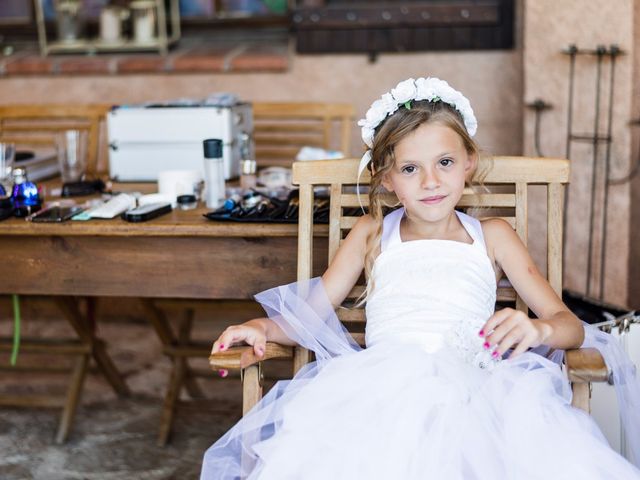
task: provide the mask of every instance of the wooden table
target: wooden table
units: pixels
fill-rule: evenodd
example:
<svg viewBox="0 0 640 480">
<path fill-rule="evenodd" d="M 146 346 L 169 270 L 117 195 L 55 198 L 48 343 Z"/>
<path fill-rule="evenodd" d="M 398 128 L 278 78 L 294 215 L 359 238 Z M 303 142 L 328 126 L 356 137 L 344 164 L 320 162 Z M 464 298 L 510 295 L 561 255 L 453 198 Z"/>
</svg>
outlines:
<svg viewBox="0 0 640 480">
<path fill-rule="evenodd" d="M 149 318 L 166 349 L 176 349 L 180 341 L 170 328 L 165 316 L 149 299 L 157 298 L 200 299 L 249 299 L 259 291 L 296 280 L 297 224 L 279 224 L 214 222 L 204 219 L 205 208 L 189 211 L 177 210 L 151 221 L 140 223 L 129 223 L 119 219 L 107 220 L 71 221 L 63 223 L 33 223 L 20 219 L 10 219 L 0 222 L 0 254 L 5 274 L 0 275 L 0 294 L 39 295 L 56 295 L 57 302 L 76 332 L 85 352 L 93 357 L 101 371 L 118 394 L 127 395 L 128 389 L 107 353 L 103 342 L 96 336 L 91 310 L 84 315 L 78 307 L 77 297 L 142 297 Z M 57 438 L 60 442 L 66 439 L 86 368 L 79 362 L 76 370 L 75 393 L 70 390 L 64 403 L 65 409 Z M 318 225 L 315 265 L 325 265 L 327 225 Z M 195 382 L 185 381 L 190 393 L 198 394 Z M 35 347 L 24 342 L 22 352 Z"/>
</svg>

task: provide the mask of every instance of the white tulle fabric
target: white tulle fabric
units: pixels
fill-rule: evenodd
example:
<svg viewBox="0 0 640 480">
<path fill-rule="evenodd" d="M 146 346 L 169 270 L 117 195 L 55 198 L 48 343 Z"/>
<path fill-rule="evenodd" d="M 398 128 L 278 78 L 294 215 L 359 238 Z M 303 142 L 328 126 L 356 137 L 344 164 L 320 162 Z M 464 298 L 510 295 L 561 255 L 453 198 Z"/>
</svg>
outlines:
<svg viewBox="0 0 640 480">
<path fill-rule="evenodd" d="M 458 213 L 474 243 L 433 240 L 401 241 L 399 231 L 402 209 L 385 217 L 381 253 L 374 266 L 375 287 L 367 302 L 366 350 L 359 347 L 337 319 L 319 278 L 274 288 L 255 296 L 269 315 L 293 340 L 315 352 L 316 361 L 304 367 L 291 381 L 279 381 L 253 409 L 205 453 L 201 479 L 431 479 L 640 479 L 640 471 L 611 449 L 592 418 L 571 406 L 571 389 L 560 367 L 564 352 L 539 348 L 509 360 L 492 360 L 483 350 L 478 330 L 493 312 L 496 293 L 495 275 L 486 252 L 479 221 Z M 613 337 L 586 325 L 586 345 L 600 349 L 613 373 L 630 444 L 638 464 L 640 429 L 640 386 L 632 365 Z"/>
</svg>

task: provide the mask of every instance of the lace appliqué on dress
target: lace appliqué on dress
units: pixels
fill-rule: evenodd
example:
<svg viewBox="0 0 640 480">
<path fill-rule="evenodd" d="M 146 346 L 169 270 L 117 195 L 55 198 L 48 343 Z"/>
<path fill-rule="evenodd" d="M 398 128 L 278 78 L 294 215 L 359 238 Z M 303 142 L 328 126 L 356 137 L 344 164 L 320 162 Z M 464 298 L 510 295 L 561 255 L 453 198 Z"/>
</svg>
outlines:
<svg viewBox="0 0 640 480">
<path fill-rule="evenodd" d="M 500 357 L 494 359 L 491 355 L 492 351 L 485 349 L 483 345 L 485 341 L 482 337 L 479 337 L 477 333 L 482 326 L 484 322 L 480 322 L 476 319 L 466 319 L 456 323 L 456 325 L 445 335 L 445 343 L 454 349 L 465 362 L 482 369 L 491 370 L 503 359 Z"/>
</svg>

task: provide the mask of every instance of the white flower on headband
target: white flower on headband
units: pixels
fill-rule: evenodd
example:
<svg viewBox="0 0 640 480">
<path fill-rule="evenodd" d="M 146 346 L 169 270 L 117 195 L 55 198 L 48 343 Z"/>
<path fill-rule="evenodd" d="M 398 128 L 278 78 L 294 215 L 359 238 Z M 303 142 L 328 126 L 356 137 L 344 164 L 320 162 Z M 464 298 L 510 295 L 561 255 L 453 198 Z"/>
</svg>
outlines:
<svg viewBox="0 0 640 480">
<path fill-rule="evenodd" d="M 394 88 L 375 101 L 366 113 L 365 119 L 361 119 L 357 124 L 362 127 L 362 137 L 365 144 L 370 148 L 372 147 L 374 132 L 375 128 L 402 105 L 413 100 L 441 101 L 452 106 L 461 114 L 466 129 L 470 136 L 474 136 L 477 130 L 477 122 L 469 101 L 458 91 L 454 89 L 445 81 L 432 77 L 415 79 L 411 78 L 401 82 Z"/>
<path fill-rule="evenodd" d="M 415 99 L 417 91 L 414 78 L 411 78 L 406 80 L 399 83 L 395 88 L 391 90 L 391 94 L 395 100 L 396 104 L 403 104 L 410 100 Z"/>
</svg>

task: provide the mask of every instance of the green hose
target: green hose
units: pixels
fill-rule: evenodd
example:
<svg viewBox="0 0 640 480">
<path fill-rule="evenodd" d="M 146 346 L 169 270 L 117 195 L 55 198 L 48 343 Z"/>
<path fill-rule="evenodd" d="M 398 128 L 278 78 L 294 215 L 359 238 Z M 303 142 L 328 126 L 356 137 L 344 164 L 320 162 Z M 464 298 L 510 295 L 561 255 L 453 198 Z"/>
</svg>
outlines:
<svg viewBox="0 0 640 480">
<path fill-rule="evenodd" d="M 21 319 L 19 299 L 19 295 L 12 295 L 14 316 L 14 326 L 13 345 L 10 363 L 11 363 L 12 367 L 16 365 L 20 342 Z"/>
</svg>

